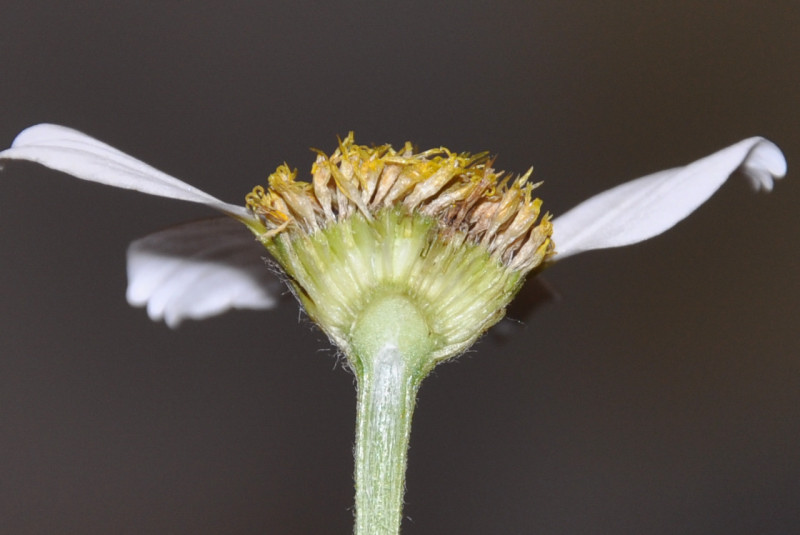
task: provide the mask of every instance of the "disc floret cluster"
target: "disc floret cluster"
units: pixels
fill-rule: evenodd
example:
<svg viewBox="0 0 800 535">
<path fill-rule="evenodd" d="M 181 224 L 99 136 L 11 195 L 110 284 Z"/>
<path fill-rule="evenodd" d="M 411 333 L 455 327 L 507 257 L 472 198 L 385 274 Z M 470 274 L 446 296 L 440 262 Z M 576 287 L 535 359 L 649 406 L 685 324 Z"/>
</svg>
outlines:
<svg viewBox="0 0 800 535">
<path fill-rule="evenodd" d="M 247 206 L 259 222 L 250 228 L 283 268 L 306 311 L 348 355 L 353 347 L 353 333 L 363 313 L 377 299 L 399 297 L 416 307 L 429 331 L 427 338 L 436 361 L 462 352 L 483 332 L 502 317 L 505 307 L 527 276 L 554 253 L 550 215 L 540 216 L 542 202 L 531 194 L 538 185 L 529 182 L 531 170 L 514 180 L 493 169 L 489 154 L 456 154 L 443 147 L 416 153 L 409 142 L 398 152 L 389 145 L 370 147 L 355 144 L 352 132 L 330 156 L 319 151 L 309 181 L 297 180 L 297 172 L 282 164 L 268 179 L 268 189 L 258 185 L 247 197 Z"/>
</svg>

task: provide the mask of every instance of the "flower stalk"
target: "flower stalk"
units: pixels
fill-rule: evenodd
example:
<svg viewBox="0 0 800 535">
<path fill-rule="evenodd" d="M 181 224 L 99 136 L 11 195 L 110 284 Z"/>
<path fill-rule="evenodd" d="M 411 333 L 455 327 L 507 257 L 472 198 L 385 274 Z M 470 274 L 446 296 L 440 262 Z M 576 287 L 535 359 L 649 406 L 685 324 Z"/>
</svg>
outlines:
<svg viewBox="0 0 800 535">
<path fill-rule="evenodd" d="M 418 389 L 424 374 L 408 363 L 397 347 L 389 343 L 365 360 L 366 364 L 358 373 L 358 396 L 355 450 L 355 535 L 393 535 L 400 532 L 408 449 L 412 418 Z"/>
<path fill-rule="evenodd" d="M 378 296 L 365 306 L 354 326 L 352 336 L 353 353 L 348 357 L 357 378 L 358 397 L 355 452 L 356 520 L 354 534 L 359 535 L 394 535 L 400 531 L 408 448 L 412 417 L 419 385 L 435 363 L 432 354 L 436 342 L 425 316 L 414 302 L 407 297 L 391 292 Z"/>
</svg>

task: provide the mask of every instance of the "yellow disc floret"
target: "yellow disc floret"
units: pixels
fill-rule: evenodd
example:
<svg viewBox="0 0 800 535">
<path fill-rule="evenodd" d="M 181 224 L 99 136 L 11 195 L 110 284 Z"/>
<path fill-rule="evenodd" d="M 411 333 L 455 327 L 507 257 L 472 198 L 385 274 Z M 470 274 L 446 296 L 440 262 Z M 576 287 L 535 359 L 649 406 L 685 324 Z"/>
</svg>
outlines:
<svg viewBox="0 0 800 535">
<path fill-rule="evenodd" d="M 282 164 L 268 179 L 269 189 L 258 186 L 246 197 L 247 205 L 260 219 L 265 227 L 261 237 L 265 242 L 281 232 L 310 234 L 359 212 L 369 220 L 385 208 L 401 208 L 409 213 L 419 213 L 438 221 L 438 231 L 445 237 L 458 233 L 465 234 L 468 241 L 482 244 L 492 254 L 514 270 L 528 272 L 553 253 L 550 218 L 547 214 L 538 222 L 542 200 L 532 198 L 532 192 L 539 184 L 528 183 L 532 170 L 513 181 L 492 169 L 488 154 L 454 154 L 445 147 L 414 153 L 409 142 L 398 152 L 388 145 L 369 147 L 356 145 L 351 133 L 330 157 L 320 152 L 312 168 L 311 182 L 297 181 L 297 172 Z"/>
</svg>

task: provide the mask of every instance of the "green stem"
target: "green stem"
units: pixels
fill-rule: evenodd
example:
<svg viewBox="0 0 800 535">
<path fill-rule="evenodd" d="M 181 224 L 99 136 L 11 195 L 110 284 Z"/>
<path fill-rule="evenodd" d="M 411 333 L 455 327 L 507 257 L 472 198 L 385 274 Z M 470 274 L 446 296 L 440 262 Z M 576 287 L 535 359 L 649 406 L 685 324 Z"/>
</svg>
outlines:
<svg viewBox="0 0 800 535">
<path fill-rule="evenodd" d="M 400 532 L 407 456 L 411 422 L 419 384 L 427 371 L 418 369 L 409 362 L 396 346 L 387 344 L 365 359 L 360 359 L 361 365 L 357 371 L 358 381 L 358 402 L 355 451 L 356 520 L 355 535 L 395 535 Z"/>
</svg>

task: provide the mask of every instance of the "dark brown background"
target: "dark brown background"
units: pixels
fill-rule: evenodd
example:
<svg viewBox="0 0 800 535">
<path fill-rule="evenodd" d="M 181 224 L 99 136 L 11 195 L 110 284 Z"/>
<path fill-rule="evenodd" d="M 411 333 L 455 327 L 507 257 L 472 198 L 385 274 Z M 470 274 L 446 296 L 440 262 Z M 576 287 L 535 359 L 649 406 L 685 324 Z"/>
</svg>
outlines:
<svg viewBox="0 0 800 535">
<path fill-rule="evenodd" d="M 500 168 L 521 172 L 534 163 L 547 208 L 557 215 L 593 193 L 636 176 L 693 160 L 749 135 L 767 135 L 786 151 L 790 174 L 773 195 L 754 195 L 742 180 L 734 180 L 697 213 L 666 235 L 639 246 L 576 257 L 545 274 L 562 299 L 541 307 L 521 325 L 485 337 L 473 352 L 439 369 L 422 387 L 410 452 L 405 533 L 670 534 L 784 534 L 800 531 L 800 358 L 798 262 L 800 168 L 798 3 L 778 2 L 381 2 L 6 2 L 0 13 L 0 145 L 7 146 L 20 129 L 40 121 L 58 122 L 84 130 L 233 203 L 284 160 L 307 171 L 313 146 L 328 150 L 351 128 L 362 143 L 415 141 L 421 147 L 445 145 L 457 150 L 496 152 Z M 0 174 L 0 515 L 3 533 L 250 534 L 349 533 L 351 525 L 354 396 L 351 376 L 340 368 L 322 335 L 299 319 L 294 302 L 268 313 L 241 312 L 171 331 L 125 304 L 124 250 L 130 240 L 170 224 L 209 214 L 199 207 L 83 183 L 22 163 Z"/>
</svg>

